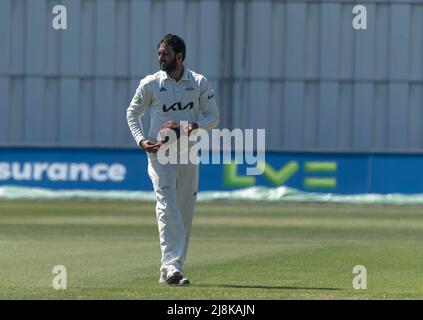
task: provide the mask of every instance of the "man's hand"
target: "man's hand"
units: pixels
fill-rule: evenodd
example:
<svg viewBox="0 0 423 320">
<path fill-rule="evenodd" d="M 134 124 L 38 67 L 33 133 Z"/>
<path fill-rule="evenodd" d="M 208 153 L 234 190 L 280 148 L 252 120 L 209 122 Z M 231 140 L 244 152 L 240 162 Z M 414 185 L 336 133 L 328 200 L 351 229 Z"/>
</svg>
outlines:
<svg viewBox="0 0 423 320">
<path fill-rule="evenodd" d="M 140 147 L 144 149 L 146 152 L 153 153 L 157 153 L 161 145 L 161 143 L 154 143 L 148 140 L 142 140 L 140 143 Z"/>
<path fill-rule="evenodd" d="M 196 123 L 189 123 L 185 128 L 185 133 L 189 136 L 193 131 L 198 129 L 198 124 Z M 195 132 L 194 133 L 195 135 Z"/>
</svg>

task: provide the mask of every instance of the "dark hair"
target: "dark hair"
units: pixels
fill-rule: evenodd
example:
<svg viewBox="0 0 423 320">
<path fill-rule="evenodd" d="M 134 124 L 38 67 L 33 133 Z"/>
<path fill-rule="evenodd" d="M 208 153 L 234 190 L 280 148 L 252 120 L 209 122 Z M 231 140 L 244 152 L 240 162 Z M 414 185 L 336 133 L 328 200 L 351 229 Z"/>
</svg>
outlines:
<svg viewBox="0 0 423 320">
<path fill-rule="evenodd" d="M 158 45 L 158 47 L 163 43 L 172 47 L 172 48 L 175 52 L 175 56 L 178 53 L 182 53 L 183 56 L 182 61 L 186 60 L 185 59 L 186 53 L 186 46 L 184 40 L 182 39 L 176 35 L 170 34 L 166 34 L 160 41 Z"/>
</svg>

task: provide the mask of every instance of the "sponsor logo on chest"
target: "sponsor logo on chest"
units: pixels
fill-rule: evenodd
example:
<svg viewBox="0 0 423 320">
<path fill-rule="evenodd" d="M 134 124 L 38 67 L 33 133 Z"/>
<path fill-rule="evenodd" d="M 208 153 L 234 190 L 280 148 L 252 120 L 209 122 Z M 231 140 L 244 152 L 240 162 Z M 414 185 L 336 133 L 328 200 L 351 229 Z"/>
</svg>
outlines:
<svg viewBox="0 0 423 320">
<path fill-rule="evenodd" d="M 194 102 L 190 102 L 184 106 L 181 102 L 177 102 L 168 107 L 166 104 L 162 106 L 163 112 L 165 113 L 171 111 L 178 111 L 189 110 L 193 108 L 194 104 Z"/>
</svg>

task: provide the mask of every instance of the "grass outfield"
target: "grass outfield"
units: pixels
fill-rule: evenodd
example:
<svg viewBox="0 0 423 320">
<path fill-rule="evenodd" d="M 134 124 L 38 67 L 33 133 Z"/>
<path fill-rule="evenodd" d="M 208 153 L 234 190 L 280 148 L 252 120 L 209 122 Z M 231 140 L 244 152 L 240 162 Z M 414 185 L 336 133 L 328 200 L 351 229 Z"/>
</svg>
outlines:
<svg viewBox="0 0 423 320">
<path fill-rule="evenodd" d="M 171 287 L 158 284 L 160 253 L 153 203 L 115 202 L 0 202 L 0 299 L 334 299 L 372 299 L 376 298 L 423 299 L 423 209 L 410 207 L 376 207 L 317 205 L 199 203 L 193 227 L 185 273 L 193 284 L 188 287 Z M 352 270 L 355 265 L 364 265 L 368 271 L 367 290 L 354 290 L 352 286 L 353 275 Z M 54 276 L 52 270 L 55 265 L 64 265 L 67 269 L 67 290 L 53 290 L 52 283 Z"/>
</svg>

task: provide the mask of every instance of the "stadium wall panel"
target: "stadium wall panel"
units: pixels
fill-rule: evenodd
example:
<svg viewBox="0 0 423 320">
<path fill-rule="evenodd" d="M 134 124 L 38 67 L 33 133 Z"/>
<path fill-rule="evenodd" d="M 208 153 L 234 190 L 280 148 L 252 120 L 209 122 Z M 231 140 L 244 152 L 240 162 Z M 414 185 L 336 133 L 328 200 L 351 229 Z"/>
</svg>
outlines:
<svg viewBox="0 0 423 320">
<path fill-rule="evenodd" d="M 356 153 L 268 152 L 265 157 L 264 171 L 256 176 L 247 175 L 247 168 L 255 166 L 230 162 L 223 163 L 223 155 L 220 154 L 220 164 L 212 164 L 211 154 L 208 158 L 208 164 L 203 162 L 200 167 L 200 191 L 228 191 L 258 186 L 272 188 L 284 186 L 307 192 L 342 194 L 390 194 L 394 193 L 411 194 L 423 194 L 423 154 L 412 153 L 404 154 L 380 153 Z M 0 148 L 0 186 L 19 186 L 45 188 L 56 190 L 107 190 L 152 191 L 152 186 L 147 171 L 147 157 L 144 151 L 130 149 L 54 148 Z M 236 158 L 232 153 L 232 161 Z"/>
<path fill-rule="evenodd" d="M 367 7 L 368 30 L 352 29 L 352 9 L 357 1 L 323 0 L 264 0 L 260 1 L 230 0 L 1 0 L 0 8 L 0 144 L 28 146 L 82 146 L 135 147 L 126 125 L 125 111 L 141 78 L 157 70 L 156 47 L 158 40 L 168 32 L 177 33 L 185 39 L 188 47 L 186 66 L 206 75 L 214 86 L 222 117 L 220 127 L 231 128 L 267 128 L 268 149 L 278 151 L 300 150 L 311 151 L 406 151 L 423 150 L 423 2 L 411 0 L 367 0 L 359 2 Z M 59 4 L 66 5 L 68 30 L 54 30 L 52 7 Z"/>
</svg>

